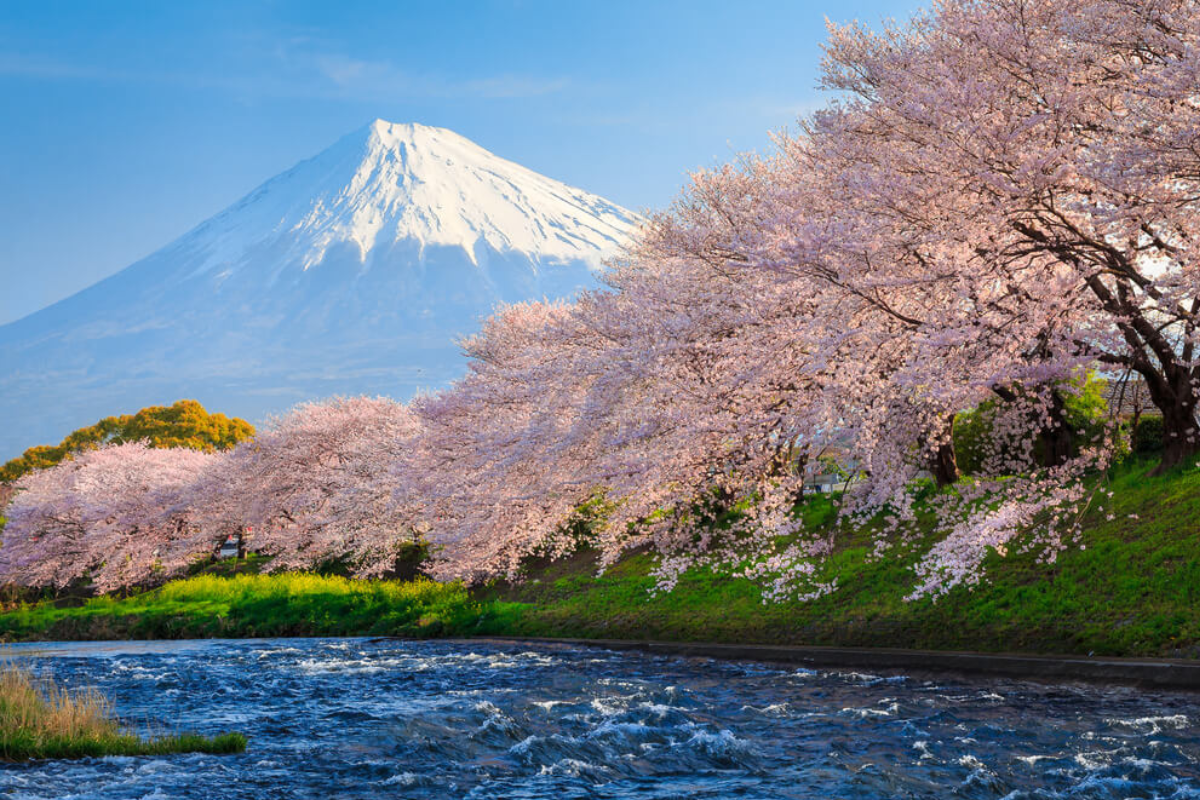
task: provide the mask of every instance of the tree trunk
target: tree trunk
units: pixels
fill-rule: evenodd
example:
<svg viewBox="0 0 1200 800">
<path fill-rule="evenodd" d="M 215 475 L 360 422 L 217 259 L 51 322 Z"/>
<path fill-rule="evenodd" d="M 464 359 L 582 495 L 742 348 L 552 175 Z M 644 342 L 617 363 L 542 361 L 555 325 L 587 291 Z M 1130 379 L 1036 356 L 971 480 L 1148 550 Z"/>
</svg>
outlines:
<svg viewBox="0 0 1200 800">
<path fill-rule="evenodd" d="M 803 501 L 805 494 L 805 485 L 806 479 L 805 475 L 808 459 L 807 453 L 799 457 L 796 462 L 796 469 L 801 478 L 799 485 L 793 496 L 793 505 L 799 504 Z"/>
<path fill-rule="evenodd" d="M 1155 469 L 1153 474 L 1160 474 L 1187 461 L 1200 453 L 1200 446 L 1198 446 L 1195 416 L 1195 405 L 1182 404 L 1171 408 L 1169 413 L 1163 413 L 1163 455 L 1159 466 Z"/>
<path fill-rule="evenodd" d="M 947 419 L 944 431 L 945 441 L 939 445 L 933 454 L 932 461 L 929 468 L 939 488 L 953 484 L 958 481 L 960 475 L 957 462 L 953 439 L 954 416 L 952 413 Z"/>
<path fill-rule="evenodd" d="M 1050 423 L 1041 427 L 1038 434 L 1042 445 L 1041 461 L 1043 467 L 1052 468 L 1065 464 L 1072 456 L 1072 432 L 1065 418 L 1065 402 L 1060 392 L 1052 389 L 1049 413 Z"/>
<path fill-rule="evenodd" d="M 1060 466 L 1068 461 L 1072 454 L 1072 432 L 1067 424 L 1065 416 L 1065 402 L 1058 390 L 1050 390 L 1051 400 L 1049 410 L 1050 423 L 1039 427 L 1037 434 L 1041 446 L 1040 461 L 1042 466 L 1049 468 Z M 1013 403 L 1018 401 L 1020 397 L 1015 389 L 1004 386 L 994 386 L 993 390 L 1005 403 Z"/>
<path fill-rule="evenodd" d="M 1161 462 L 1152 474 L 1160 474 L 1184 462 L 1200 453 L 1200 436 L 1197 431 L 1196 412 L 1200 399 L 1191 381 L 1190 370 L 1174 367 L 1163 370 L 1165 376 L 1146 370 L 1142 371 L 1150 399 L 1163 414 L 1163 454 Z"/>
</svg>

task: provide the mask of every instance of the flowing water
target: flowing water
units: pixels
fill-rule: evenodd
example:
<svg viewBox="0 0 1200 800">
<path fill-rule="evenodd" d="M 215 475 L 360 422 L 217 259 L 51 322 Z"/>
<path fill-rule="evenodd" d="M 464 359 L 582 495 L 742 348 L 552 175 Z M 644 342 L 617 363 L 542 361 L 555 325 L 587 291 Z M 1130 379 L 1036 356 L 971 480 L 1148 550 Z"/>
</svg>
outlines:
<svg viewBox="0 0 1200 800">
<path fill-rule="evenodd" d="M 1058 684 L 906 674 L 883 675 L 611 652 L 587 648 L 486 643 L 279 639 L 236 641 L 25 645 L 9 648 L 9 655 L 27 656 L 33 668 L 70 686 L 95 685 L 115 699 L 120 716 L 144 730 L 243 731 L 251 739 L 245 755 L 97 759 L 0 766 L 0 796 L 24 798 L 556 798 L 1200 798 L 1200 695 L 1081 684 Z"/>
</svg>

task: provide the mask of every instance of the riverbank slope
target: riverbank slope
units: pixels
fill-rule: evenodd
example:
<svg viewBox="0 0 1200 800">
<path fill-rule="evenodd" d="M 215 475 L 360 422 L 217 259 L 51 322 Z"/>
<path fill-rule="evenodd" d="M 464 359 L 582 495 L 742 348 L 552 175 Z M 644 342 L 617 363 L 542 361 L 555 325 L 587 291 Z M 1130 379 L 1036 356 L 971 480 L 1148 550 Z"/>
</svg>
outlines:
<svg viewBox="0 0 1200 800">
<path fill-rule="evenodd" d="M 752 583 L 699 571 L 688 572 L 673 591 L 651 597 L 653 560 L 649 554 L 633 554 L 598 578 L 586 553 L 564 562 L 539 564 L 525 583 L 477 594 L 522 605 L 509 622 L 510 633 L 535 636 L 728 642 L 1087 655 L 1200 658 L 1200 471 L 1194 469 L 1156 477 L 1144 463 L 1117 470 L 1110 477 L 1099 505 L 1085 517 L 1082 547 L 1065 550 L 1052 565 L 1037 562 L 1037 553 L 992 554 L 987 562 L 987 580 L 977 587 L 957 587 L 939 599 L 906 600 L 914 585 L 913 566 L 935 541 L 928 534 L 880 559 L 871 559 L 871 537 L 852 530 L 839 534 L 837 550 L 820 579 L 838 578 L 838 590 L 814 600 L 764 604 Z M 821 504 L 816 502 L 807 513 L 821 515 Z"/>
<path fill-rule="evenodd" d="M 454 585 L 349 580 L 334 576 L 286 575 L 199 576 L 125 599 L 99 598 L 69 607 L 49 602 L 15 607 L 0 615 L 0 635 L 9 640 L 341 635 L 452 636 L 495 635 L 903 648 L 1200 659 L 1200 471 L 1192 469 L 1154 478 L 1148 465 L 1133 465 L 1113 473 L 1105 490 L 1104 509 L 1088 512 L 1081 547 L 1064 551 L 1053 565 L 1039 564 L 1034 553 L 993 554 L 987 565 L 988 581 L 974 588 L 959 587 L 937 600 L 906 601 L 915 581 L 911 567 L 935 541 L 928 533 L 881 559 L 871 559 L 871 537 L 862 531 L 840 531 L 823 579 L 837 576 L 839 590 L 814 600 L 763 604 L 757 587 L 748 581 L 703 571 L 687 572 L 673 592 L 653 594 L 652 556 L 634 552 L 598 578 L 595 555 L 585 550 L 561 561 L 529 563 L 526 580 L 516 585 L 498 584 L 469 591 Z M 827 497 L 812 498 L 804 510 L 814 524 L 828 524 L 834 513 Z"/>
</svg>

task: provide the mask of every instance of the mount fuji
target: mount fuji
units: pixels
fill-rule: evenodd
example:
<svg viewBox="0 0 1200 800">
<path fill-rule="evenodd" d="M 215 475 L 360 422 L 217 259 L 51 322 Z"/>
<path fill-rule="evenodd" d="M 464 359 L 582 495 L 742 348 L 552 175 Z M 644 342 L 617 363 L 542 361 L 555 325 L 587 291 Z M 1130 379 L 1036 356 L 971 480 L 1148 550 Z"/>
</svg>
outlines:
<svg viewBox="0 0 1200 800">
<path fill-rule="evenodd" d="M 211 409 L 257 421 L 303 400 L 338 394 L 386 394 L 403 400 L 419 389 L 442 387 L 463 373 L 465 362 L 455 342 L 500 303 L 567 296 L 594 285 L 603 259 L 617 251 L 639 224 L 638 216 L 597 196 L 563 184 L 498 157 L 448 129 L 377 121 L 275 178 L 157 252 L 89 288 L 0 329 L 0 461 L 33 444 L 56 442 L 71 430 L 102 417 L 195 397 Z"/>
</svg>

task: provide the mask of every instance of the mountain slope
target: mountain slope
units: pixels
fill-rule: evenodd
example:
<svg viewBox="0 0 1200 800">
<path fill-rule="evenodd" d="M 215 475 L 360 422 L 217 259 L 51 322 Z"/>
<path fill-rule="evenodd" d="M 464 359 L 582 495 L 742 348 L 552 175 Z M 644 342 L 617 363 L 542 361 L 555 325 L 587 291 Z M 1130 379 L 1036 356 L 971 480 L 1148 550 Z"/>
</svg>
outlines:
<svg viewBox="0 0 1200 800">
<path fill-rule="evenodd" d="M 227 414 L 257 419 L 302 400 L 336 393 L 410 395 L 417 389 L 440 387 L 461 373 L 463 361 L 454 342 L 500 302 L 563 297 L 595 283 L 595 272 L 632 232 L 637 216 L 613 204 L 508 162 L 449 130 L 377 121 L 273 179 L 169 245 L 106 280 L 30 316 L 0 328 L 0 419 L 0 459 L 107 415 L 190 396 Z"/>
</svg>

